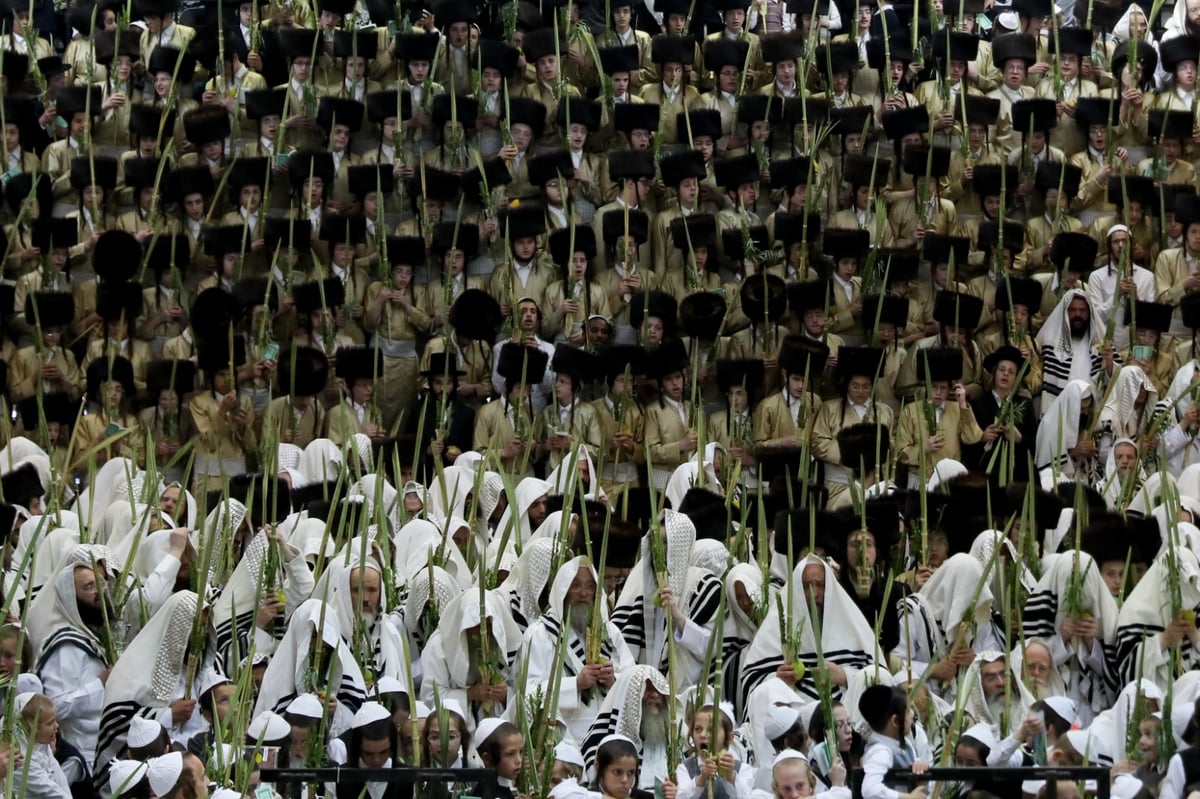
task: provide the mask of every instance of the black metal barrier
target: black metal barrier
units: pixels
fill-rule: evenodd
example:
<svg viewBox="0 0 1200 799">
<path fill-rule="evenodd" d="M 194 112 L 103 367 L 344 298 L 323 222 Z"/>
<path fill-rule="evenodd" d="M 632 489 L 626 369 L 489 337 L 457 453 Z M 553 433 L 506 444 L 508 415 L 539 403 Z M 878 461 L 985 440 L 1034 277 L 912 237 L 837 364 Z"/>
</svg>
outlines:
<svg viewBox="0 0 1200 799">
<path fill-rule="evenodd" d="M 1046 799 L 1056 799 L 1058 781 L 1080 782 L 1091 780 L 1096 782 L 1096 799 L 1110 799 L 1111 773 L 1108 768 L 1096 766 L 1065 767 L 1047 766 L 1023 767 L 931 767 L 922 774 L 916 774 L 907 769 L 893 769 L 885 776 L 888 782 L 906 783 L 939 782 L 1003 782 L 1046 781 Z M 852 774 L 852 792 L 855 799 L 861 799 L 862 769 L 855 769 Z"/>
<path fill-rule="evenodd" d="M 319 768 L 263 769 L 259 772 L 262 784 L 317 784 L 349 782 L 358 783 L 399 783 L 411 786 L 420 783 L 465 783 L 482 787 L 484 795 L 493 795 L 497 786 L 495 770 L 480 768 L 413 768 L 405 766 L 397 766 L 389 768 L 356 768 L 335 766 Z"/>
</svg>

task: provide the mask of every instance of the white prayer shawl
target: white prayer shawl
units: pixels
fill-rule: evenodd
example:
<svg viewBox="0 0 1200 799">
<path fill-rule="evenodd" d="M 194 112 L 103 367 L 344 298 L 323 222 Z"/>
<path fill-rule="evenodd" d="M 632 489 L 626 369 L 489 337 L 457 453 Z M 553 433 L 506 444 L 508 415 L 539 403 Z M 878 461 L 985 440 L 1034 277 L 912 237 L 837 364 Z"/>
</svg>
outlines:
<svg viewBox="0 0 1200 799">
<path fill-rule="evenodd" d="M 1036 338 L 1050 369 L 1044 376 L 1052 388 L 1065 386 L 1067 382 L 1077 380 L 1091 381 L 1096 359 L 1093 354 L 1094 346 L 1103 339 L 1104 327 L 1085 291 L 1070 288 L 1047 316 Z M 1089 329 L 1081 339 L 1075 339 L 1071 333 L 1067 311 L 1069 306 L 1077 298 L 1086 302 L 1089 310 Z"/>
<path fill-rule="evenodd" d="M 78 609 L 74 574 L 76 566 L 107 566 L 109 579 L 115 577 L 106 548 L 95 545 L 80 545 L 67 555 L 60 570 L 32 606 L 26 618 L 28 635 L 36 657 L 38 675 L 43 684 L 43 692 L 55 703 L 63 736 L 79 749 L 88 764 L 95 760 L 104 689 L 99 677 L 109 667 L 104 648 L 97 634 L 85 625 Z"/>
<path fill-rule="evenodd" d="M 368 557 L 364 567 L 380 574 L 380 593 L 378 614 L 366 631 L 373 648 L 370 654 L 372 662 L 362 663 L 369 653 L 358 652 L 355 639 L 358 610 L 352 605 L 350 579 L 351 572 L 363 565 L 357 552 L 346 565 L 338 558 L 330 567 L 332 589 L 328 601 L 337 616 L 343 639 L 358 656 L 360 668 L 367 664 L 375 676 L 375 681 L 382 677 L 391 677 L 406 686 L 408 681 L 405 664 L 404 647 L 400 632 L 393 624 L 388 615 L 386 587 L 383 582 L 382 570 L 373 558 Z"/>
<path fill-rule="evenodd" d="M 735 700 L 739 697 L 737 685 L 742 655 L 753 639 L 758 628 L 754 621 L 739 605 L 736 598 L 736 586 L 741 585 L 753 604 L 761 602 L 764 594 L 763 573 L 757 566 L 746 563 L 735 563 L 724 576 L 724 587 L 726 598 L 726 614 L 723 626 L 723 695 L 734 704 L 737 717 L 741 719 L 743 709 Z"/>
<path fill-rule="evenodd" d="M 675 601 L 689 621 L 684 629 L 675 629 L 676 670 L 674 675 L 676 692 L 699 682 L 707 658 L 708 646 L 715 624 L 722 586 L 721 581 L 711 573 L 689 565 L 690 553 L 695 541 L 695 526 L 687 516 L 668 509 L 663 512 L 662 532 L 665 536 L 665 549 L 668 583 Z M 652 664 L 667 674 L 668 661 L 666 610 L 653 604 L 659 588 L 649 547 L 652 530 L 641 542 L 641 556 L 624 585 L 613 613 L 613 618 L 638 662 Z"/>
<path fill-rule="evenodd" d="M 1108 391 L 1098 419 L 1097 430 L 1102 433 L 1100 458 L 1105 458 L 1115 439 L 1139 440 L 1146 422 L 1152 418 L 1158 397 L 1156 388 L 1139 366 L 1130 364 L 1122 367 L 1117 374 L 1112 388 Z M 1147 395 L 1141 411 L 1137 407 L 1137 398 L 1144 389 Z"/>
<path fill-rule="evenodd" d="M 142 589 L 142 595 L 147 615 L 153 616 L 174 592 L 176 579 L 182 562 L 170 553 L 172 529 L 163 529 L 150 534 L 140 545 L 133 561 L 132 574 Z"/>
<path fill-rule="evenodd" d="M 853 672 L 878 668 L 881 674 L 887 670 L 886 659 L 877 642 L 874 631 L 853 600 L 837 580 L 837 576 L 828 562 L 811 554 L 795 566 L 790 578 L 793 585 L 789 623 L 792 629 L 800 628 L 796 657 L 805 666 L 805 673 L 796 686 L 799 693 L 814 700 L 820 698 L 814 676 L 822 661 L 837 662 L 851 677 Z M 742 659 L 739 693 L 743 703 L 755 687 L 784 664 L 778 603 L 772 603 L 767 615 Z M 804 568 L 812 565 L 820 565 L 825 571 L 825 592 L 821 617 L 827 623 L 813 622 L 802 580 Z M 820 626 L 820 657 L 814 633 L 814 626 Z M 835 699 L 841 696 L 840 686 L 833 689 Z"/>
<path fill-rule="evenodd" d="M 433 477 L 426 494 L 425 516 L 436 524 L 451 516 L 463 516 L 467 515 L 466 502 L 473 489 L 475 481 L 475 473 L 473 469 L 456 464 L 443 469 L 441 474 Z"/>
<path fill-rule="evenodd" d="M 1026 565 L 1019 562 L 1017 549 L 1001 530 L 984 530 L 974 538 L 969 552 L 982 566 L 995 606 L 1003 603 L 995 601 L 997 596 L 1004 600 L 1006 589 L 1006 574 L 1009 569 L 1020 568 L 1022 585 L 1027 593 L 1034 590 L 1037 581 Z M 1005 560 L 1001 555 L 995 555 L 995 549 L 998 544 L 1007 549 L 1009 558 Z"/>
<path fill-rule="evenodd" d="M 314 589 L 314 579 L 302 557 L 295 557 L 289 562 L 281 551 L 279 572 L 273 576 L 263 575 L 267 564 L 268 540 L 266 531 L 260 531 L 249 542 L 241 559 L 222 588 L 213 604 L 212 623 L 214 628 L 216 649 L 229 673 L 233 673 L 238 661 L 247 655 L 250 644 L 250 635 L 254 636 L 257 651 L 269 654 L 274 650 L 276 641 L 272 636 L 256 627 L 255 618 L 265 590 L 270 589 L 269 580 L 276 587 L 281 585 L 286 599 L 285 616 L 291 614 L 307 599 Z M 275 630 L 276 637 L 285 635 L 284 630 Z"/>
<path fill-rule="evenodd" d="M 186 744 L 181 733 L 188 727 L 190 733 L 204 729 L 198 707 L 194 709 L 192 723 L 174 725 L 169 704 L 182 697 L 182 679 L 187 667 L 189 637 L 197 610 L 197 595 L 191 591 L 181 591 L 172 595 L 129 645 L 112 669 L 105 687 L 103 712 L 100 718 L 97 765 L 104 769 L 125 747 L 131 719 L 135 715 L 153 720 L 172 732 L 173 739 Z M 209 655 L 207 650 L 198 654 L 201 666 L 206 665 Z"/>
<path fill-rule="evenodd" d="M 514 620 L 523 633 L 542 613 L 540 601 L 542 593 L 550 582 L 553 562 L 560 547 L 556 529 L 555 537 L 534 537 L 524 549 L 515 567 L 498 589 L 499 593 L 508 599 L 511 612 Z"/>
<path fill-rule="evenodd" d="M 561 463 L 547 475 L 546 482 L 550 484 L 552 493 L 567 495 L 573 491 L 578 493 L 578 489 L 574 486 L 574 477 L 578 472 L 581 462 L 586 463 L 589 478 L 587 484 L 582 486 L 584 498 L 603 500 L 603 494 L 595 465 L 588 448 L 582 441 L 574 445 L 571 453 L 565 455 Z M 575 471 L 570 470 L 573 465 Z"/>
<path fill-rule="evenodd" d="M 110 536 L 107 546 L 121 562 L 127 562 L 135 558 L 150 529 L 151 524 L 156 521 L 161 529 L 173 529 L 177 526 L 170 518 L 150 505 L 139 503 L 134 505 L 134 522 L 122 533 Z"/>
<path fill-rule="evenodd" d="M 512 667 L 521 642 L 521 631 L 513 620 L 504 597 L 497 591 L 487 591 L 484 596 L 485 607 L 481 609 L 478 588 L 469 588 L 442 608 L 442 614 L 437 628 L 422 653 L 422 665 L 424 672 L 420 696 L 421 701 L 432 704 L 434 699 L 433 688 L 437 684 L 443 702 L 454 698 L 467 712 L 469 726 L 473 731 L 480 708 L 467 699 L 468 683 L 471 661 L 466 630 L 489 625 L 494 643 L 491 654 L 509 688 L 508 700 L 511 701 L 514 678 Z M 485 615 L 491 624 L 483 625 Z"/>
<path fill-rule="evenodd" d="M 538 499 L 551 493 L 551 484 L 545 481 L 530 476 L 521 480 L 515 488 L 515 499 L 510 497 L 509 504 L 496 526 L 489 549 L 489 562 L 495 562 L 491 555 L 494 548 L 497 553 L 500 542 L 504 541 L 507 532 L 506 548 L 512 549 L 516 546 L 522 546 L 531 536 L 530 522 L 528 516 L 529 507 Z"/>
<path fill-rule="evenodd" d="M 994 643 L 994 636 L 990 634 L 993 596 L 986 583 L 982 564 L 968 553 L 958 553 L 946 560 L 920 589 L 904 598 L 899 621 L 900 640 L 892 654 L 906 664 L 911 663 L 911 673 L 921 676 L 929 666 L 948 654 L 956 643 L 975 648 L 984 648 Z"/>
<path fill-rule="evenodd" d="M 724 576 L 729 567 L 730 553 L 722 542 L 712 539 L 697 540 L 692 549 L 691 565 L 708 571 L 719 579 Z"/>
<path fill-rule="evenodd" d="M 340 448 L 329 439 L 322 438 L 311 441 L 303 450 L 299 469 L 304 476 L 306 485 L 337 481 L 345 468 L 344 456 Z M 352 481 L 347 479 L 347 483 Z"/>
<path fill-rule="evenodd" d="M 59 630 L 65 627 L 73 628 L 98 651 L 102 651 L 99 638 L 84 625 L 76 604 L 74 577 L 74 567 L 79 566 L 93 567 L 97 563 L 104 565 L 110 579 L 118 573 L 108 550 L 104 546 L 80 544 L 67 552 L 59 562 L 53 578 L 30 606 L 25 615 L 27 634 L 34 651 L 34 657 L 38 659 L 45 644 Z"/>
<path fill-rule="evenodd" d="M 382 501 L 383 516 L 391 523 L 392 529 L 400 528 L 397 502 L 399 495 L 395 487 L 386 480 L 374 474 L 367 474 L 360 478 L 351 488 L 349 493 L 360 495 L 366 498 L 369 518 L 376 519 L 376 500 Z"/>
<path fill-rule="evenodd" d="M 769 771 L 776 752 L 767 733 L 769 716 L 777 706 L 784 706 L 798 710 L 814 702 L 808 697 L 803 697 L 772 673 L 752 690 L 745 701 L 745 733 L 735 735 L 743 740 L 744 761 Z M 881 670 L 881 674 L 886 674 L 886 670 Z"/>
<path fill-rule="evenodd" d="M 126 532 L 136 521 L 135 507 L 126 499 L 116 499 L 103 512 L 98 524 L 94 524 L 90 526 L 97 541 L 106 545 L 112 540 L 123 536 Z"/>
<path fill-rule="evenodd" d="M 204 523 L 203 536 L 214 537 L 216 541 L 227 542 L 234 539 L 247 518 L 247 508 L 240 501 L 231 498 L 219 502 L 216 507 L 209 511 Z M 207 581 L 210 585 L 214 584 L 223 553 L 221 547 L 213 546 L 208 564 L 197 563 L 194 568 L 206 569 L 209 577 Z M 192 540 L 198 552 L 203 548 L 198 536 Z M 250 541 L 246 541 L 244 546 L 248 546 Z"/>
<path fill-rule="evenodd" d="M 1062 391 L 1045 409 L 1037 432 L 1035 468 L 1054 470 L 1055 464 L 1062 475 L 1075 476 L 1075 462 L 1067 453 L 1068 449 L 1075 447 L 1080 433 L 1079 426 L 1082 400 L 1087 397 L 1095 398 L 1095 389 L 1089 381 L 1071 380 Z"/>
<path fill-rule="evenodd" d="M 549 538 L 556 539 L 561 538 L 563 523 L 563 510 L 557 510 L 548 514 L 539 526 L 533 532 L 530 540 L 535 540 L 539 538 Z M 571 521 L 567 524 L 579 524 L 578 514 L 571 513 Z"/>
<path fill-rule="evenodd" d="M 1181 501 L 1190 500 L 1194 503 L 1200 501 L 1200 461 L 1189 465 L 1182 470 L 1176 479 L 1176 484 L 1180 495 Z"/>
<path fill-rule="evenodd" d="M 1195 358 L 1178 369 L 1163 399 L 1168 403 L 1174 403 L 1174 421 L 1160 437 L 1159 450 L 1167 459 L 1167 467 L 1170 474 L 1177 475 L 1190 466 L 1200 464 L 1200 439 L 1190 433 L 1184 431 L 1179 424 L 1193 404 L 1191 397 L 1191 385 L 1200 375 Z"/>
<path fill-rule="evenodd" d="M 700 453 L 695 453 L 688 461 L 675 468 L 670 475 L 665 491 L 666 498 L 671 508 L 678 510 L 687 492 L 696 485 L 700 467 Z M 721 448 L 718 442 L 708 442 L 703 453 L 706 490 L 724 496 L 724 491 L 715 470 L 714 462 L 717 451 Z"/>
<path fill-rule="evenodd" d="M 1043 558 L 1043 573 L 1036 587 L 1026 600 L 1023 617 L 1023 637 L 1026 641 L 1043 640 L 1050 651 L 1053 659 L 1052 672 L 1062 680 L 1069 697 L 1081 707 L 1086 705 L 1093 713 L 1109 707 L 1117 691 L 1116 674 L 1111 667 L 1115 660 L 1119 609 L 1103 580 L 1092 557 L 1086 553 L 1073 551 L 1048 555 Z M 1064 645 L 1060 633 L 1064 621 L 1068 618 L 1064 602 L 1070 591 L 1074 574 L 1078 574 L 1077 585 L 1081 587 L 1082 612 L 1090 613 L 1097 626 L 1094 651 L 1084 652 L 1077 643 L 1068 648 Z"/>
<path fill-rule="evenodd" d="M 300 518 L 293 526 L 287 538 L 287 543 L 304 553 L 311 551 L 319 552 L 325 537 L 325 522 L 319 518 Z M 328 548 L 332 549 L 334 543 L 331 536 Z"/>
<path fill-rule="evenodd" d="M 81 523 L 91 527 L 92 515 L 103 516 L 113 502 L 117 500 L 132 501 L 128 494 L 120 495 L 115 493 L 118 481 L 127 485 L 127 480 L 138 471 L 136 464 L 128 458 L 115 458 L 108 461 L 99 468 L 89 486 L 82 491 L 74 504 L 73 509 L 79 516 Z"/>
<path fill-rule="evenodd" d="M 667 779 L 667 760 L 665 747 L 645 745 L 641 731 L 645 688 L 648 682 L 662 695 L 664 704 L 661 711 L 664 722 L 669 716 L 667 703 L 678 700 L 678 694 L 672 693 L 666 676 L 652 666 L 640 664 L 623 672 L 606 695 L 596 719 L 591 726 L 581 746 L 586 766 L 586 775 L 591 779 L 595 778 L 596 753 L 604 739 L 611 735 L 622 735 L 635 743 L 639 750 L 640 768 L 637 787 L 652 788 L 656 779 Z M 681 707 L 677 715 L 682 720 L 684 714 Z"/>
<path fill-rule="evenodd" d="M 999 740 L 1015 732 L 1023 721 L 1035 700 L 1021 681 L 1013 678 L 1011 662 L 1006 660 L 1006 670 L 1010 685 L 1007 701 L 1007 713 L 997 713 L 987 699 L 981 680 L 981 666 L 1005 657 L 1005 653 L 995 650 L 978 651 L 975 660 L 968 668 L 964 677 L 965 685 L 964 711 L 978 723 L 986 723 Z M 1003 706 L 1005 699 L 1002 693 L 997 700 Z"/>
<path fill-rule="evenodd" d="M 587 633 L 581 634 L 571 627 L 566 602 L 567 594 L 580 569 L 587 568 L 596 582 L 598 592 L 603 592 L 603 584 L 587 559 L 581 556 L 568 561 L 560 567 L 551 586 L 548 609 L 526 630 L 523 641 L 522 656 L 528 667 L 526 690 L 531 691 L 537 686 L 542 686 L 548 697 L 555 662 L 562 635 L 566 633 L 567 639 L 559 684 L 558 713 L 565 723 L 572 740 L 579 744 L 584 741 L 589 728 L 599 713 L 607 689 L 597 685 L 582 695 L 577 689 L 576 678 L 585 665 Z M 611 663 L 618 677 L 635 666 L 635 661 L 618 628 L 608 619 L 607 602 L 600 598 L 603 640 L 599 651 L 602 659 Z"/>
<path fill-rule="evenodd" d="M 968 473 L 967 469 L 960 461 L 948 458 L 938 462 L 935 466 L 926 486 L 927 492 L 932 492 L 938 489 L 941 485 L 958 476 Z"/>
<path fill-rule="evenodd" d="M 21 569 L 29 554 L 30 549 L 40 557 L 41 540 L 53 530 L 62 527 L 73 529 L 78 534 L 79 529 L 77 518 L 72 514 L 66 519 L 68 512 L 62 511 L 57 515 L 40 515 L 27 517 L 20 525 L 13 548 L 12 565 L 13 569 Z M 58 560 L 56 559 L 46 566 L 53 568 L 58 566 Z M 30 563 L 34 568 L 38 565 L 31 558 Z M 35 582 L 35 586 L 40 584 Z"/>
<path fill-rule="evenodd" d="M 334 650 L 328 672 L 318 685 L 321 690 L 337 696 L 338 704 L 330 719 L 330 737 L 336 737 L 350 728 L 354 714 L 366 698 L 366 689 L 356 661 L 343 640 L 335 612 L 319 599 L 308 599 L 297 608 L 281 641 L 267 667 L 254 711 L 254 716 L 267 710 L 282 714 L 296 696 L 309 691 L 308 682 L 314 635 L 319 635 L 322 642 Z"/>
<path fill-rule="evenodd" d="M 399 529 L 392 539 L 395 577 L 402 582 L 423 570 L 431 559 L 445 564 L 445 568 L 463 588 L 473 583 L 473 574 L 453 541 L 447 539 L 433 523 L 425 519 L 413 519 Z"/>
<path fill-rule="evenodd" d="M 1143 700 L 1152 700 L 1158 702 L 1161 711 L 1165 692 L 1154 679 L 1148 677 L 1124 685 L 1112 706 L 1099 714 L 1092 723 L 1090 729 L 1093 748 L 1092 757 L 1104 765 L 1110 765 L 1125 758 L 1128 747 L 1129 723 L 1139 691 Z"/>
<path fill-rule="evenodd" d="M 402 613 L 392 616 L 400 615 L 404 633 L 408 636 L 410 655 L 412 659 L 412 672 L 411 679 L 414 689 L 419 689 L 423 680 L 423 668 L 421 660 L 428 639 L 434 632 L 442 609 L 464 590 L 449 573 L 437 566 L 427 566 L 410 579 Z M 430 585 L 430 573 L 431 569 L 433 573 L 433 590 L 431 598 Z M 432 599 L 432 607 L 427 607 Z"/>
<path fill-rule="evenodd" d="M 1119 682 L 1128 682 L 1142 676 L 1163 685 L 1170 674 L 1170 652 L 1163 652 L 1157 640 L 1157 634 L 1165 629 L 1170 620 L 1172 601 L 1167 573 L 1172 561 L 1177 565 L 1177 579 L 1180 591 L 1181 610 L 1194 610 L 1200 607 L 1200 564 L 1195 553 L 1186 547 L 1180 546 L 1174 548 L 1174 558 L 1168 550 L 1160 553 L 1126 599 L 1118 615 L 1117 656 Z M 1200 651 L 1186 639 L 1179 648 L 1182 672 L 1200 667 Z"/>
<path fill-rule="evenodd" d="M 31 598 L 35 598 L 43 586 L 53 578 L 65 557 L 80 543 L 78 530 L 58 526 L 42 536 L 37 548 L 25 594 Z M 42 519 L 45 517 L 33 517 L 33 519 Z M 18 565 L 14 559 L 14 567 Z"/>
</svg>

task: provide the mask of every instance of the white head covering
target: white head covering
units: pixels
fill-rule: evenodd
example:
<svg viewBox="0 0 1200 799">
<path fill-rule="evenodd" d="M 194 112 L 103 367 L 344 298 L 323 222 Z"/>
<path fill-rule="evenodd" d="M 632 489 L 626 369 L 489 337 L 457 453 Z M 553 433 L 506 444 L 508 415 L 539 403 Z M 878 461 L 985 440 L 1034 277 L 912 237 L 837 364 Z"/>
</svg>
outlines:
<svg viewBox="0 0 1200 799">
<path fill-rule="evenodd" d="M 1152 416 L 1158 395 L 1157 389 L 1139 366 L 1131 364 L 1122 367 L 1116 377 L 1115 383 L 1108 393 L 1099 417 L 1099 427 L 1110 427 L 1114 437 L 1131 439 L 1139 435 L 1144 424 Z M 1148 393 L 1141 415 L 1137 409 L 1135 403 L 1142 389 Z M 1064 446 L 1073 446 L 1073 442 L 1067 445 L 1064 441 Z"/>
<path fill-rule="evenodd" d="M 352 714 L 365 700 L 366 690 L 360 670 L 352 653 L 343 640 L 335 612 L 319 599 L 308 599 L 297 608 L 267 668 L 255 708 L 256 714 L 266 710 L 283 711 L 294 696 L 304 690 L 313 644 L 313 636 L 318 634 L 325 645 L 336 649 L 327 681 L 327 691 L 337 694 L 339 705 Z"/>
<path fill-rule="evenodd" d="M 271 711 L 264 711 L 253 718 L 247 728 L 247 736 L 265 744 L 282 741 L 290 734 L 291 730 L 290 724 L 281 716 Z"/>
<path fill-rule="evenodd" d="M 619 674 L 602 703 L 599 713 L 589 729 L 581 748 L 589 769 L 594 766 L 598 749 L 612 735 L 622 736 L 632 743 L 641 740 L 641 725 L 645 687 L 648 682 L 662 695 L 664 703 L 676 701 L 667 679 L 659 670 L 651 666 L 639 664 Z"/>
<path fill-rule="evenodd" d="M 164 728 L 158 722 L 143 716 L 135 715 L 130 719 L 127 743 L 129 748 L 140 748 L 148 746 L 159 740 Z"/>
<path fill-rule="evenodd" d="M 696 486 L 700 465 L 700 453 L 695 453 L 684 463 L 674 469 L 667 483 L 665 494 L 671 508 L 678 510 L 688 490 Z M 724 496 L 724 490 L 716 473 L 714 463 L 716 455 L 721 446 L 718 442 L 708 442 L 703 453 L 703 467 L 705 471 L 705 489 L 719 495 Z"/>
<path fill-rule="evenodd" d="M 1090 313 L 1090 324 L 1089 341 L 1094 342 L 1098 341 L 1103 337 L 1104 329 L 1086 293 L 1079 289 L 1068 289 L 1047 317 L 1035 340 L 1043 349 L 1050 348 L 1060 351 L 1071 352 L 1072 341 L 1067 310 L 1073 300 L 1080 299 L 1087 303 Z"/>
<path fill-rule="evenodd" d="M 862 670 L 873 671 L 873 664 L 878 666 L 879 677 L 887 673 L 886 660 L 872 628 L 827 561 L 810 554 L 796 565 L 790 577 L 793 582 L 792 606 L 788 612 L 790 626 L 800 628 L 797 658 L 806 664 L 806 675 L 796 685 L 797 693 L 815 700 L 819 697 L 813 673 L 818 665 L 817 646 L 813 631 L 815 627 L 803 588 L 803 571 L 810 566 L 820 566 L 824 572 L 825 580 L 822 618 L 827 622 L 821 625 L 821 651 L 829 661 L 838 663 L 849 672 Z M 782 661 L 781 626 L 778 603 L 773 603 L 751 644 L 742 655 L 743 668 L 741 689 L 743 698 L 764 678 L 773 674 Z"/>
<path fill-rule="evenodd" d="M 146 763 L 133 760 L 115 760 L 110 765 L 108 784 L 110 794 L 115 797 L 131 789 L 147 776 L 148 767 Z"/>
<path fill-rule="evenodd" d="M 179 752 L 171 752 L 164 755 L 148 760 L 146 764 L 150 787 L 155 796 L 165 796 L 178 784 L 183 772 L 183 755 Z"/>
<path fill-rule="evenodd" d="M 288 714 L 307 718 L 320 719 L 324 714 L 322 702 L 314 693 L 303 693 L 291 700 L 286 707 L 284 712 Z"/>
<path fill-rule="evenodd" d="M 1052 468 L 1057 462 L 1064 473 L 1073 474 L 1073 466 L 1066 450 L 1075 446 L 1080 431 L 1079 427 L 1082 403 L 1085 397 L 1095 397 L 1094 388 L 1089 381 L 1073 380 L 1068 383 L 1060 394 L 1046 407 L 1037 435 L 1035 468 L 1042 469 Z"/>
<path fill-rule="evenodd" d="M 376 722 L 391 718 L 391 714 L 385 706 L 375 701 L 368 701 L 363 704 L 354 715 L 352 725 L 355 728 L 361 728 Z"/>
</svg>

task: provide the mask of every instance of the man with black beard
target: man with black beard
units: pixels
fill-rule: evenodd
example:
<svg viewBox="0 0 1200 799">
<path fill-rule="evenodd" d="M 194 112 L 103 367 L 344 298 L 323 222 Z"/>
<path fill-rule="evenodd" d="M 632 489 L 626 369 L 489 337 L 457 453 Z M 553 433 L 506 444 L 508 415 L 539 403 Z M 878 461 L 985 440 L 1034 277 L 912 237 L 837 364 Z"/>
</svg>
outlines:
<svg viewBox="0 0 1200 799">
<path fill-rule="evenodd" d="M 55 704 L 62 737 L 78 749 L 87 763 L 94 763 L 105 688 L 110 669 L 107 657 L 111 644 L 106 639 L 115 620 L 115 612 L 104 589 L 107 576 L 103 564 L 109 553 L 102 547 L 80 545 L 74 550 L 52 582 L 46 585 L 32 607 L 28 621 L 30 632 L 43 631 L 42 646 L 37 668 L 45 693 Z"/>
<path fill-rule="evenodd" d="M 1066 292 L 1059 303 L 1049 315 L 1037 337 L 1037 341 L 1042 349 L 1044 369 L 1044 396 L 1041 407 L 1043 411 L 1071 380 L 1084 380 L 1099 386 L 1103 374 L 1111 377 L 1118 359 L 1111 344 L 1102 345 L 1105 331 L 1093 309 L 1086 293 L 1076 288 Z"/>
<path fill-rule="evenodd" d="M 587 557 L 576 557 L 560 567 L 551 584 L 546 612 L 530 625 L 524 635 L 523 656 L 528 665 L 528 691 L 539 685 L 548 693 L 562 634 L 567 634 L 567 643 L 559 681 L 559 711 L 574 741 L 582 741 L 600 709 L 603 699 L 619 674 L 632 667 L 634 660 L 618 628 L 607 617 L 607 603 L 602 600 L 597 606 L 597 591 L 602 590 L 596 571 Z M 589 651 L 589 644 L 595 636 L 598 650 Z M 590 624 L 597 611 L 601 617 L 595 625 Z"/>
</svg>

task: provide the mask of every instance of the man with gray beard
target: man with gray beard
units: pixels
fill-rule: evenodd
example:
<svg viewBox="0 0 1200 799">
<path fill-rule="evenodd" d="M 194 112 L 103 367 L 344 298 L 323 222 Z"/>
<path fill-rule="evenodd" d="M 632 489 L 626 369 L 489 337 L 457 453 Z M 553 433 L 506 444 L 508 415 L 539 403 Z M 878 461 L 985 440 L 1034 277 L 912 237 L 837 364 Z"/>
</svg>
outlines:
<svg viewBox="0 0 1200 799">
<path fill-rule="evenodd" d="M 363 562 L 357 554 L 351 556 L 349 564 L 333 574 L 331 581 L 333 589 L 330 595 L 330 604 L 337 615 L 343 639 L 353 653 L 369 686 L 375 684 L 381 676 L 389 676 L 407 685 L 407 673 L 402 639 L 399 630 L 387 615 L 386 598 L 382 588 L 382 569 L 370 554 Z"/>
<path fill-rule="evenodd" d="M 603 701 L 600 711 L 583 740 L 582 749 L 587 769 L 594 768 L 598 748 L 607 736 L 616 734 L 627 737 L 638 746 L 641 766 L 638 775 L 638 787 L 649 790 L 654 787 L 656 780 L 674 780 L 674 776 L 667 771 L 667 744 L 671 696 L 668 680 L 659 670 L 647 665 L 638 665 L 621 673 Z M 682 718 L 682 710 L 677 706 L 677 718 Z"/>
<path fill-rule="evenodd" d="M 548 692 L 563 633 L 568 637 L 561 661 L 558 712 L 566 723 L 572 739 L 581 742 L 597 715 L 606 695 L 620 675 L 633 667 L 634 660 L 617 627 L 608 618 L 606 601 L 597 601 L 597 592 L 601 590 L 596 571 L 587 557 L 576 557 L 559 567 L 550 588 L 547 611 L 530 625 L 525 633 L 522 648 L 528 667 L 528 680 L 532 691 L 539 687 Z M 599 622 L 592 624 L 596 612 L 600 613 Z"/>
</svg>

